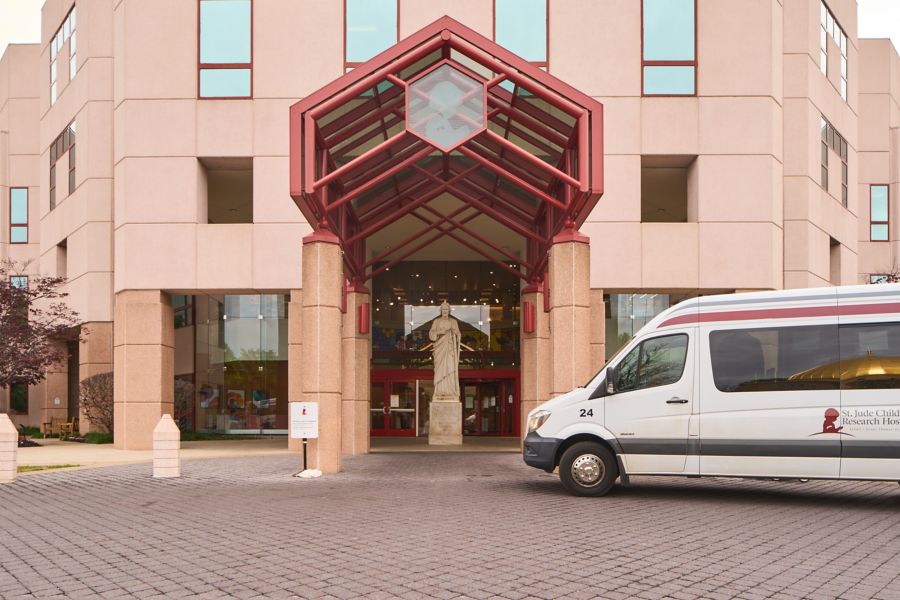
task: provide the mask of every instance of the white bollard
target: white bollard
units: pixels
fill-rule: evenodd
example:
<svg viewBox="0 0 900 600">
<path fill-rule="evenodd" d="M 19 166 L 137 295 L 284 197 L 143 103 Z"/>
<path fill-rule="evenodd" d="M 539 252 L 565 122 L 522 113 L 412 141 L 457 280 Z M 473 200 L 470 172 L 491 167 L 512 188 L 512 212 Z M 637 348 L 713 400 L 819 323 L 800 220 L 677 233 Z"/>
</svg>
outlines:
<svg viewBox="0 0 900 600">
<path fill-rule="evenodd" d="M 161 478 L 180 477 L 180 430 L 170 414 L 164 414 L 153 431 L 153 478 Z"/>
<path fill-rule="evenodd" d="M 18 431 L 6 413 L 0 413 L 0 483 L 9 483 L 15 480 L 17 473 L 17 463 Z"/>
</svg>

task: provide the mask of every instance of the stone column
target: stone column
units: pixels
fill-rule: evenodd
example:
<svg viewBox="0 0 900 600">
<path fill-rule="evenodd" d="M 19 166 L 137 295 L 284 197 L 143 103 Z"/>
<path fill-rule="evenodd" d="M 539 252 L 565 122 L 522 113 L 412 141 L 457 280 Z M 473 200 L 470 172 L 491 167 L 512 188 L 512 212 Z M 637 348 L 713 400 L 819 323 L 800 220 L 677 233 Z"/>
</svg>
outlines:
<svg viewBox="0 0 900 600">
<path fill-rule="evenodd" d="M 342 453 L 352 455 L 369 453 L 369 409 L 371 350 L 371 336 L 370 332 L 371 310 L 369 290 L 360 283 L 349 284 L 346 291 L 346 309 L 342 319 Z M 364 325 L 365 333 L 360 333 L 360 325 Z"/>
<path fill-rule="evenodd" d="M 152 431 L 163 414 L 174 414 L 174 317 L 169 296 L 159 290 L 119 292 L 116 296 L 114 327 L 114 365 L 115 379 L 114 442 L 116 449 L 147 450 L 152 449 Z"/>
<path fill-rule="evenodd" d="M 590 356 L 590 255 L 589 238 L 571 227 L 566 229 L 554 238 L 549 260 L 550 311 L 551 363 L 552 376 L 550 394 L 554 396 L 567 392 L 577 386 L 583 385 L 592 374 Z"/>
<path fill-rule="evenodd" d="M 300 370 L 303 402 L 318 402 L 319 418 L 319 438 L 311 442 L 309 450 L 309 468 L 318 469 L 325 473 L 335 473 L 341 470 L 342 401 L 341 346 L 343 267 L 339 241 L 336 235 L 325 229 L 321 228 L 303 239 L 302 274 L 302 339 L 303 357 Z"/>
<path fill-rule="evenodd" d="M 78 353 L 79 363 L 79 373 L 78 377 L 79 383 L 91 376 L 113 371 L 113 322 L 91 322 L 82 325 L 82 329 L 86 334 L 81 342 Z M 91 424 L 79 402 L 79 429 L 82 434 L 92 431 L 99 431 L 103 429 L 98 426 Z"/>
<path fill-rule="evenodd" d="M 603 289 L 590 289 L 590 366 L 591 374 L 598 372 L 605 363 L 605 321 L 606 317 L 605 304 L 603 298 Z"/>
<path fill-rule="evenodd" d="M 521 369 L 520 434 L 523 438 L 527 433 L 527 414 L 539 404 L 549 399 L 551 373 L 550 354 L 550 316 L 544 309 L 544 283 L 532 283 L 522 289 L 522 310 L 520 342 L 521 346 Z M 529 304 L 533 307 L 534 321 L 534 330 L 530 333 L 525 330 L 526 308 Z"/>
<path fill-rule="evenodd" d="M 290 290 L 290 296 L 288 308 L 288 396 L 289 402 L 297 402 L 302 401 L 302 330 L 302 290 Z M 288 434 L 288 449 L 302 451 L 302 441 L 292 439 Z M 290 418 L 290 403 L 288 409 L 288 418 Z"/>
</svg>

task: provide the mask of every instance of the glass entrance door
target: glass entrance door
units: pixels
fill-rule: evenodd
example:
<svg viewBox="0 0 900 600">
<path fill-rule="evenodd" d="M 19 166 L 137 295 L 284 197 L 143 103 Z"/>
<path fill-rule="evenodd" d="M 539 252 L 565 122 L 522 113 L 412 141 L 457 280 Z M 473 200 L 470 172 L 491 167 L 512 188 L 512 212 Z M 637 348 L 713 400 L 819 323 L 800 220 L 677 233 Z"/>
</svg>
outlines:
<svg viewBox="0 0 900 600">
<path fill-rule="evenodd" d="M 515 435 L 514 422 L 515 409 L 516 405 L 514 396 L 515 390 L 512 379 L 495 381 L 463 382 L 463 435 Z"/>
<path fill-rule="evenodd" d="M 391 382 L 372 382 L 370 398 L 370 415 L 371 431 L 372 435 L 412 436 L 416 435 L 416 381 L 393 381 Z"/>
</svg>

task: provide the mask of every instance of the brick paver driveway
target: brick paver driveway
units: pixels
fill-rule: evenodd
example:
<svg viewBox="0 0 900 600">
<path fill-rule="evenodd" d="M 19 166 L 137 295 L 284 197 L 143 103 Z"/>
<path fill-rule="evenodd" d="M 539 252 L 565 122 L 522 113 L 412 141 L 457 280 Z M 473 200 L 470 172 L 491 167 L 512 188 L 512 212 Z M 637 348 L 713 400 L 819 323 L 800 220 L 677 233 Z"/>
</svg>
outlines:
<svg viewBox="0 0 900 600">
<path fill-rule="evenodd" d="M 516 454 L 379 454 L 347 460 L 345 473 L 309 482 L 290 477 L 297 463 L 290 456 L 186 461 L 180 480 L 151 480 L 149 464 L 23 476 L 14 484 L 0 487 L 0 596 L 136 597 L 465 598 L 769 598 L 900 598 L 900 486 L 892 483 L 781 482 L 636 478 L 630 487 L 618 487 L 609 497 L 594 499 L 570 497 L 554 477 L 524 466 Z"/>
</svg>

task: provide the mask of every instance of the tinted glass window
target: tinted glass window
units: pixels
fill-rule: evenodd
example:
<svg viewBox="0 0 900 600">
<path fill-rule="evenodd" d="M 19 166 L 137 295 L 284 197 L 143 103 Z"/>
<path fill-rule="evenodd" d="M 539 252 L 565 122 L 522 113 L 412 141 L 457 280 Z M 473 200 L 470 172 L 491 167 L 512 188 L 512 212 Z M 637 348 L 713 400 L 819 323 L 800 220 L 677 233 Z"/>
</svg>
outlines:
<svg viewBox="0 0 900 600">
<path fill-rule="evenodd" d="M 889 389 L 900 388 L 900 323 L 884 323 L 880 324 L 848 325 L 840 326 L 841 387 L 845 389 Z"/>
<path fill-rule="evenodd" d="M 202 69 L 200 73 L 200 81 L 201 95 L 205 97 L 237 97 L 250 95 L 250 87 L 251 73 L 250 69 Z"/>
<path fill-rule="evenodd" d="M 495 0 L 495 41 L 502 46 L 526 60 L 533 62 L 547 62 L 547 0 Z"/>
<path fill-rule="evenodd" d="M 397 0 L 346 0 L 346 63 L 365 62 L 396 43 L 398 35 L 397 28 Z"/>
<path fill-rule="evenodd" d="M 684 368 L 689 338 L 685 335 L 675 335 L 651 339 L 642 344 L 641 349 L 640 366 L 638 376 L 638 388 L 654 387 L 676 383 L 681 377 Z"/>
<path fill-rule="evenodd" d="M 838 389 L 840 367 L 838 359 L 838 334 L 836 325 L 825 325 L 716 331 L 710 333 L 710 350 L 714 381 L 718 390 L 725 392 L 754 392 L 761 391 Z"/>
<path fill-rule="evenodd" d="M 614 385 L 616 392 L 621 392 L 671 384 L 680 380 L 685 364 L 688 341 L 687 335 L 664 336 L 647 340 L 629 352 L 615 369 L 615 380 Z"/>
<path fill-rule="evenodd" d="M 637 369 L 640 350 L 640 346 L 637 346 L 628 353 L 616 367 L 614 387 L 617 392 L 632 390 L 636 388 L 637 382 Z"/>
<path fill-rule="evenodd" d="M 690 95 L 694 93 L 694 87 L 695 79 L 694 75 L 695 67 L 691 66 L 644 66 L 644 94 L 661 94 Z"/>
</svg>

